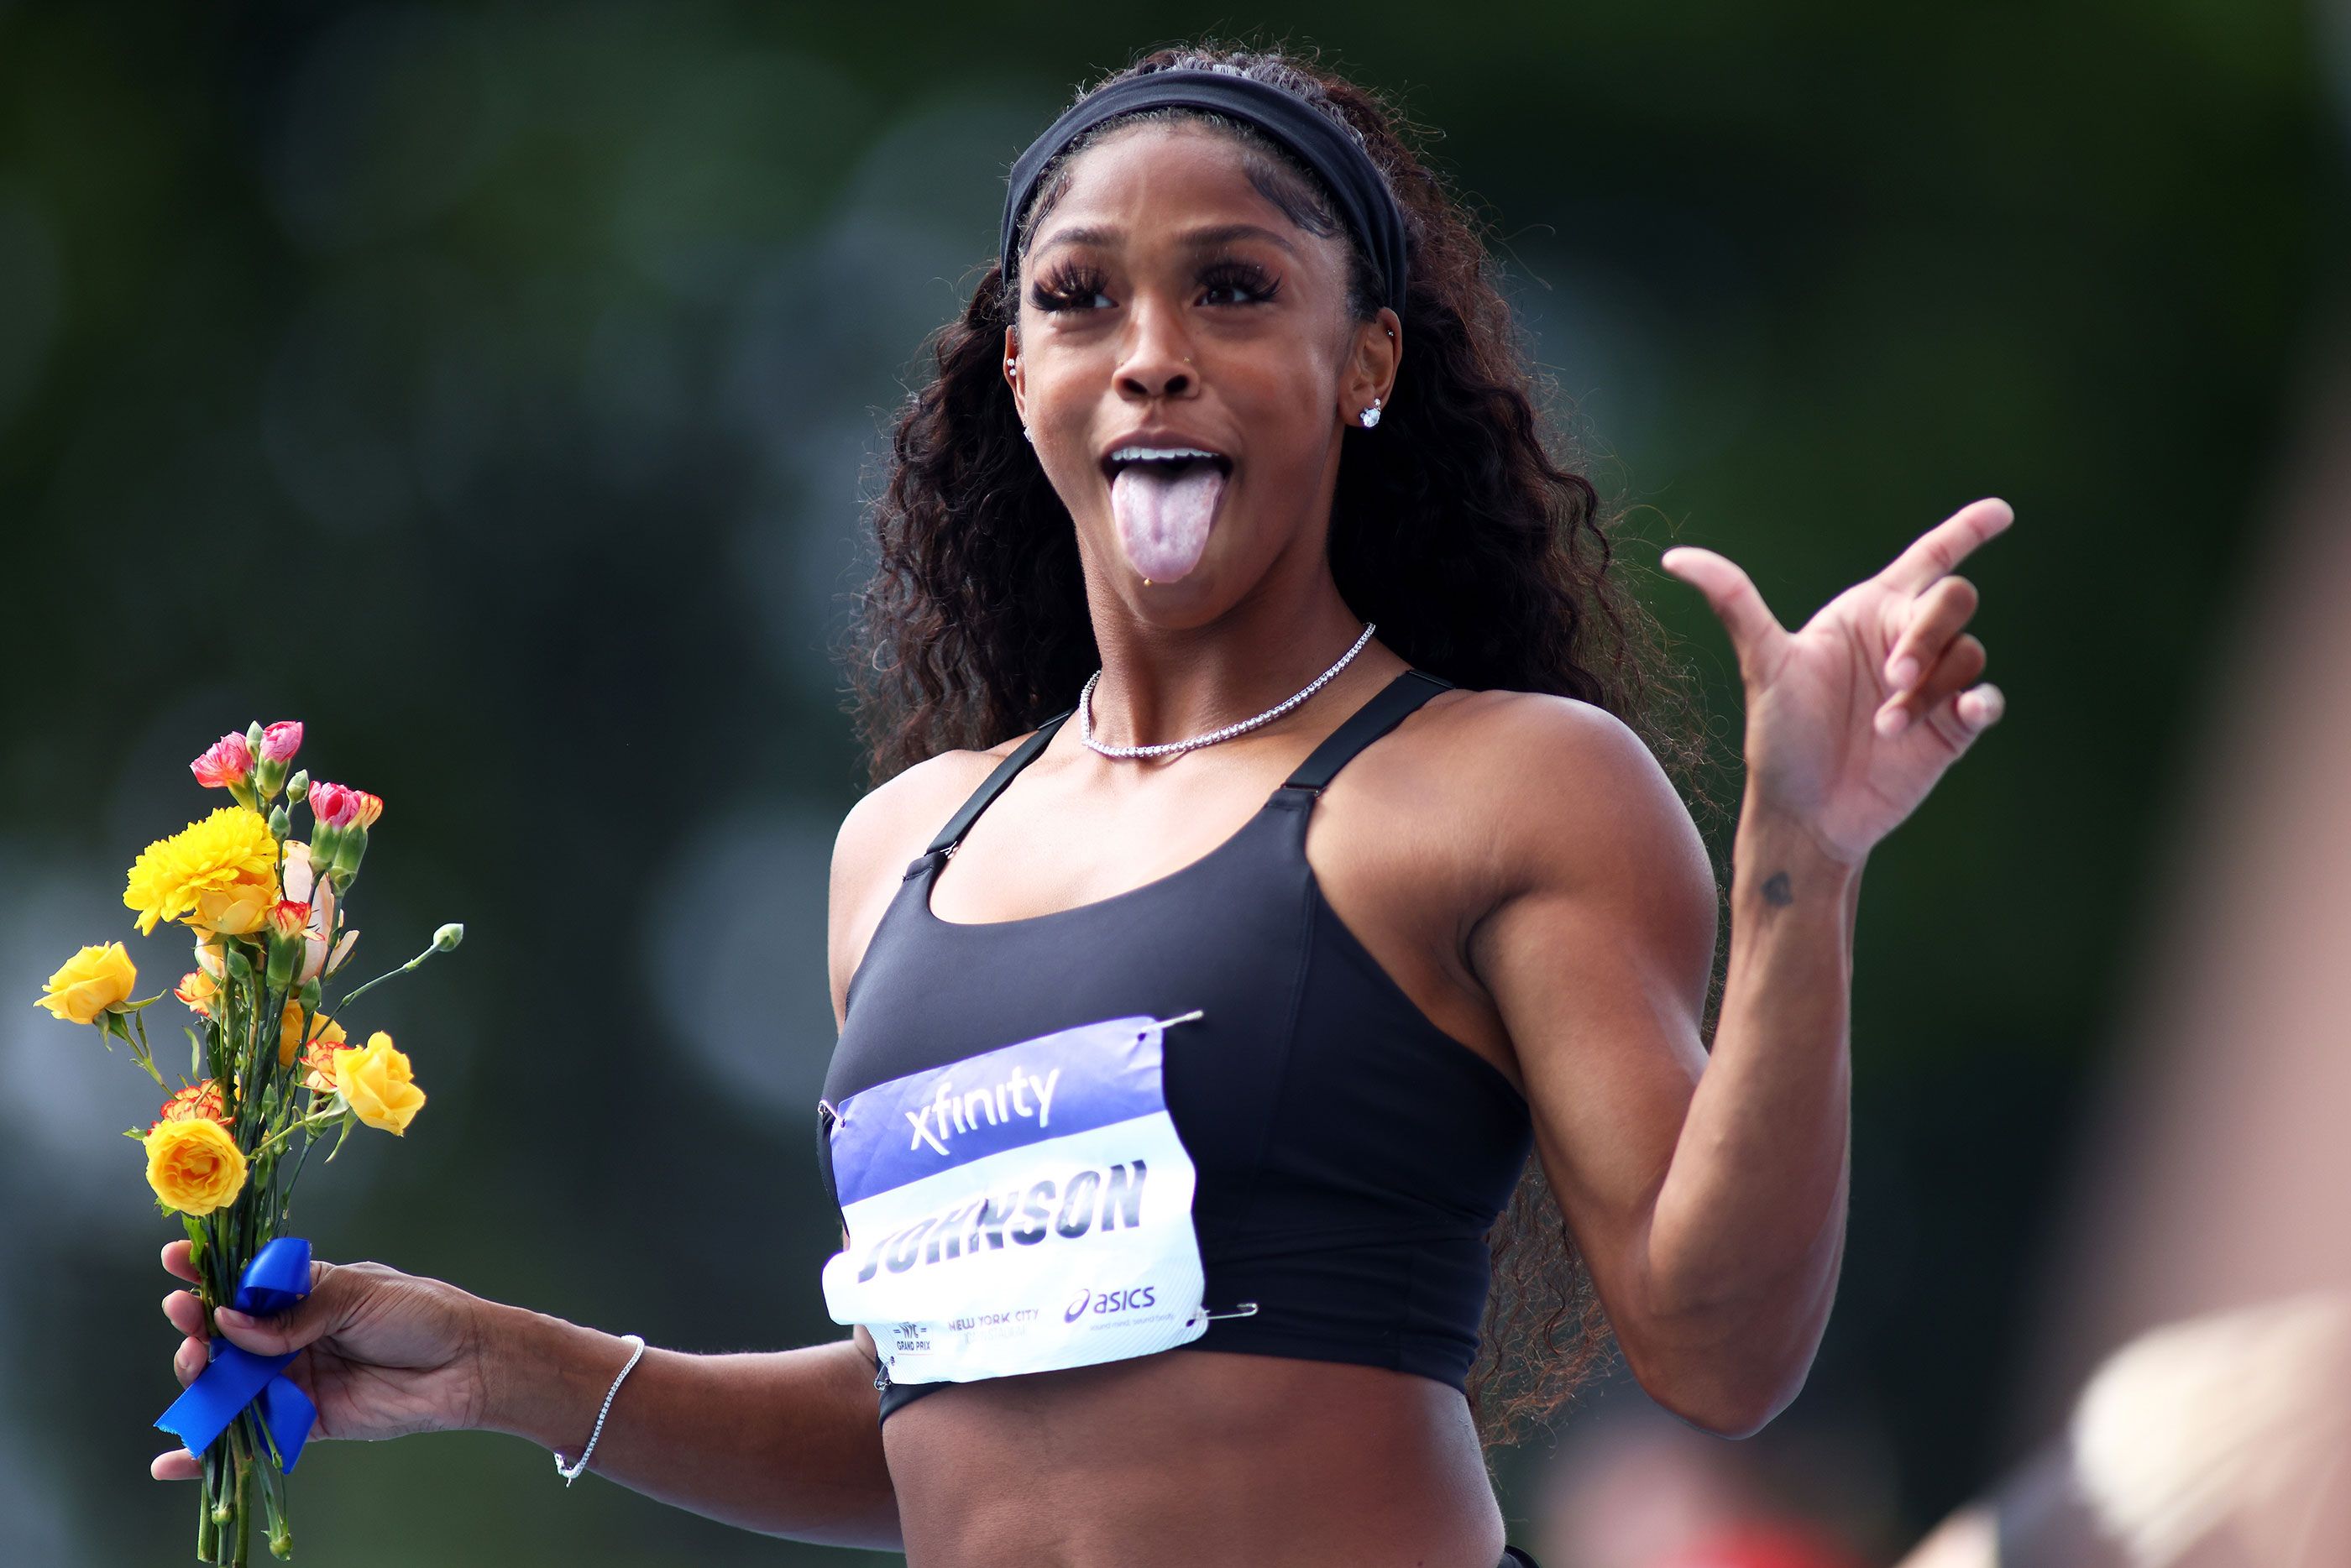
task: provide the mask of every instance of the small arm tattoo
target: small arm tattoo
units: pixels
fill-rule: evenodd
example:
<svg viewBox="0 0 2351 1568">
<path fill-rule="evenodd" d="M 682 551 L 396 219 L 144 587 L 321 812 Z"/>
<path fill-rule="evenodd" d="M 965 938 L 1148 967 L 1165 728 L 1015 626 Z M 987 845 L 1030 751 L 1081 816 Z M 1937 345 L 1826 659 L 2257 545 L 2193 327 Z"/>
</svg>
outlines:
<svg viewBox="0 0 2351 1568">
<path fill-rule="evenodd" d="M 1765 881 L 1761 890 L 1766 903 L 1776 908 L 1784 908 L 1793 903 L 1793 895 L 1788 873 L 1782 871 L 1774 874 Z"/>
</svg>

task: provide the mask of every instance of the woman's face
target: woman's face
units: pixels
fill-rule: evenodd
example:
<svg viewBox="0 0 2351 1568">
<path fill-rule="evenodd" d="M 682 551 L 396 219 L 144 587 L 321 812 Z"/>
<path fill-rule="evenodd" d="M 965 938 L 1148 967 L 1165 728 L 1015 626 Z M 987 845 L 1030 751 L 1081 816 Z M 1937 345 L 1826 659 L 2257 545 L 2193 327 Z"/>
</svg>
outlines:
<svg viewBox="0 0 2351 1568">
<path fill-rule="evenodd" d="M 1392 383 L 1402 334 L 1392 310 L 1366 324 L 1347 314 L 1344 242 L 1301 230 L 1249 182 L 1239 144 L 1204 127 L 1148 124 L 1116 133 L 1079 156 L 1065 192 L 1039 223 L 1023 264 L 1018 327 L 1006 340 L 1007 374 L 1039 459 L 1074 521 L 1092 593 L 1107 590 L 1151 618 L 1196 625 L 1224 612 L 1283 560 L 1320 568 L 1344 429 Z M 1136 449 L 1209 457 L 1136 459 Z"/>
</svg>

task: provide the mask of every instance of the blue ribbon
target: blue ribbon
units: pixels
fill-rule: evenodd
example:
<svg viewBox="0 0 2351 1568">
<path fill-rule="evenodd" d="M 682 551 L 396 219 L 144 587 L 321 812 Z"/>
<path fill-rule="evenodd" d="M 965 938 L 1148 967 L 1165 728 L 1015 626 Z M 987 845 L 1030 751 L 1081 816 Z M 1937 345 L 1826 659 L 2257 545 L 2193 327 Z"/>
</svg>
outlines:
<svg viewBox="0 0 2351 1568">
<path fill-rule="evenodd" d="M 201 1455 L 249 1404 L 258 1401 L 260 1417 L 277 1447 L 285 1472 L 291 1473 L 317 1416 L 315 1404 L 282 1370 L 298 1352 L 266 1356 L 251 1353 L 217 1335 L 213 1339 L 214 1359 L 153 1425 L 178 1437 L 190 1452 Z M 284 1311 L 307 1295 L 311 1281 L 311 1250 L 306 1239 L 281 1237 L 267 1242 L 245 1268 L 231 1304 L 239 1312 L 265 1318 Z"/>
</svg>

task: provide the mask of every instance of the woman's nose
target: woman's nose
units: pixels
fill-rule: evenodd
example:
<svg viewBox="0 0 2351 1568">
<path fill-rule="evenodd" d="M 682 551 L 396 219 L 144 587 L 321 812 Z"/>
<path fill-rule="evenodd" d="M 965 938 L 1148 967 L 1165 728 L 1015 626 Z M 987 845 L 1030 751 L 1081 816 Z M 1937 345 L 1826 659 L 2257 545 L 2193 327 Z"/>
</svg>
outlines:
<svg viewBox="0 0 2351 1568">
<path fill-rule="evenodd" d="M 1128 350 L 1116 370 L 1119 389 L 1126 396 L 1143 399 L 1186 396 L 1196 388 L 1197 379 L 1189 347 L 1171 308 L 1141 304 L 1135 310 Z"/>
</svg>

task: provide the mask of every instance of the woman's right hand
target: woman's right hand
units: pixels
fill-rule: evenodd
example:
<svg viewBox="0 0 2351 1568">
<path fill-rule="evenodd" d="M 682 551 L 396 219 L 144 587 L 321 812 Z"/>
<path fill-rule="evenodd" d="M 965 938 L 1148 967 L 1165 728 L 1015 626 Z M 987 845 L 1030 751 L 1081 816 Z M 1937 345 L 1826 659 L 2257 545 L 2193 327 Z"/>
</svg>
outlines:
<svg viewBox="0 0 2351 1568">
<path fill-rule="evenodd" d="M 257 1355 L 297 1354 L 285 1371 L 319 1408 L 310 1438 L 374 1439 L 474 1427 L 485 1405 L 482 1300 L 439 1281 L 413 1276 L 378 1263 L 335 1264 L 313 1260 L 311 1293 L 272 1319 L 254 1319 L 223 1310 L 218 1326 L 231 1343 Z M 200 1376 L 209 1362 L 204 1307 L 196 1293 L 178 1289 L 162 1299 L 165 1316 L 185 1335 L 172 1364 L 183 1386 Z M 158 1480 L 201 1478 L 201 1459 L 183 1447 L 156 1456 L 150 1471 Z M 182 1280 L 199 1281 L 189 1261 L 190 1243 L 181 1239 L 162 1247 L 162 1266 Z"/>
</svg>

